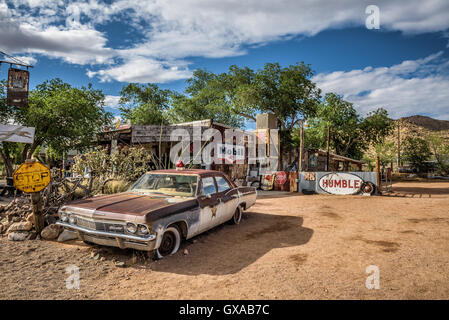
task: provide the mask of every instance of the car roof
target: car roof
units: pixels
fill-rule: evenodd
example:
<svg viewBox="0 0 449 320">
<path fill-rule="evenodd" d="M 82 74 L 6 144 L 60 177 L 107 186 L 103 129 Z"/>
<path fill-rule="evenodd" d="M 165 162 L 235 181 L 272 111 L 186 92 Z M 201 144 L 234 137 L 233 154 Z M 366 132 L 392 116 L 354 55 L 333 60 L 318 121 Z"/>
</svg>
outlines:
<svg viewBox="0 0 449 320">
<path fill-rule="evenodd" d="M 168 169 L 164 170 L 154 170 L 146 172 L 148 173 L 153 173 L 172 174 L 193 175 L 198 175 L 202 176 L 206 175 L 217 174 L 222 175 L 222 172 L 214 170 L 194 169 L 185 169 L 181 170 L 171 169 Z"/>
</svg>

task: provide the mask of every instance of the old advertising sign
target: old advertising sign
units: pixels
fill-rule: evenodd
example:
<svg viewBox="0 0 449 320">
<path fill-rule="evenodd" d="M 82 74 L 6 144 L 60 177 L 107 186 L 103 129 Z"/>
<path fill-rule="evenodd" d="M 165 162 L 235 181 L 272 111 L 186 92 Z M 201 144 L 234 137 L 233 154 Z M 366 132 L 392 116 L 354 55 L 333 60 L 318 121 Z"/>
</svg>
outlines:
<svg viewBox="0 0 449 320">
<path fill-rule="evenodd" d="M 16 142 L 32 144 L 34 139 L 35 127 L 27 127 L 15 125 L 8 125 L 0 124 L 0 142 L 4 141 L 7 142 Z"/>
<path fill-rule="evenodd" d="M 347 173 L 342 173 L 330 173 L 323 176 L 319 181 L 319 185 L 321 189 L 329 193 L 333 194 L 346 195 L 355 194 L 359 192 L 363 181 L 361 178 L 353 174 Z"/>
<path fill-rule="evenodd" d="M 51 176 L 49 168 L 42 164 L 38 162 L 33 162 L 29 163 L 24 163 L 14 172 L 13 176 L 14 186 L 18 189 L 22 191 L 27 193 L 38 192 L 42 190 L 49 184 L 51 180 Z"/>
<path fill-rule="evenodd" d="M 283 171 L 281 171 L 276 173 L 276 177 L 275 179 L 277 184 L 282 185 L 287 181 L 287 174 Z"/>
<path fill-rule="evenodd" d="M 7 104 L 12 106 L 16 106 L 23 107 L 28 106 L 28 101 L 29 79 L 29 71 L 25 70 L 10 68 L 8 72 L 7 98 Z"/>
<path fill-rule="evenodd" d="M 217 146 L 217 155 L 218 159 L 223 160 L 227 163 L 233 164 L 231 163 L 243 162 L 245 158 L 245 148 L 244 146 L 228 144 L 218 143 Z"/>
</svg>

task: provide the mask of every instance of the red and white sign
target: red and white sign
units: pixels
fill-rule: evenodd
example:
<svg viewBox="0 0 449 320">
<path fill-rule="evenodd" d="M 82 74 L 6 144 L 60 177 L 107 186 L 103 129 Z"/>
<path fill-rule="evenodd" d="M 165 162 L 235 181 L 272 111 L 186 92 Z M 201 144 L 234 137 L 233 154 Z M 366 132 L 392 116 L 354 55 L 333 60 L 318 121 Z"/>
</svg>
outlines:
<svg viewBox="0 0 449 320">
<path fill-rule="evenodd" d="M 227 163 L 229 164 L 238 163 L 243 163 L 245 159 L 245 146 L 218 143 L 217 146 L 217 156 L 219 160 L 224 160 L 226 164 Z"/>
<path fill-rule="evenodd" d="M 287 174 L 285 172 L 281 171 L 279 172 L 277 172 L 276 175 L 275 179 L 276 183 L 280 185 L 284 184 L 287 180 Z"/>
<path fill-rule="evenodd" d="M 324 176 L 320 179 L 319 184 L 320 188 L 325 191 L 332 194 L 347 195 L 355 194 L 359 192 L 363 181 L 361 178 L 353 174 L 345 173 L 329 173 Z"/>
</svg>

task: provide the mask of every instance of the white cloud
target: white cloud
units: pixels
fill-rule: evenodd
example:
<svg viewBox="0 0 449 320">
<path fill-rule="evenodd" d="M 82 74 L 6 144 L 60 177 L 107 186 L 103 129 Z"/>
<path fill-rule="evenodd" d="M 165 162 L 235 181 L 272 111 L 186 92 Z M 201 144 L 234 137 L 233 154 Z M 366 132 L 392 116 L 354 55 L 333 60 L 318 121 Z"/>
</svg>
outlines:
<svg viewBox="0 0 449 320">
<path fill-rule="evenodd" d="M 366 17 L 365 8 L 373 2 L 365 0 L 316 1 L 280 0 L 169 0 L 119 0 L 108 3 L 98 0 L 78 0 L 66 2 L 61 0 L 18 0 L 10 1 L 0 0 L 0 21 L 10 20 L 6 23 L 0 22 L 0 47 L 16 53 L 37 53 L 61 59 L 70 63 L 96 65 L 95 70 L 89 72 L 89 76 L 97 76 L 104 81 L 114 80 L 144 82 L 150 80 L 166 82 L 189 76 L 186 59 L 197 56 L 212 58 L 227 57 L 245 54 L 247 46 L 262 45 L 271 41 L 297 36 L 312 36 L 323 30 L 351 26 L 364 26 Z M 417 0 L 401 1 L 379 0 L 375 2 L 380 9 L 380 25 L 382 30 L 398 30 L 408 34 L 449 30 L 449 2 L 445 0 Z M 107 37 L 114 37 L 98 31 L 98 26 L 118 20 L 142 37 L 139 42 L 120 50 L 109 46 Z M 149 63 L 133 70 L 128 69 L 143 61 Z M 178 64 L 178 70 L 173 69 Z"/>
<path fill-rule="evenodd" d="M 354 103 L 355 106 L 363 115 L 380 107 L 386 108 L 393 118 L 425 113 L 430 116 L 441 119 L 449 119 L 449 61 L 441 59 L 442 51 L 424 58 L 410 61 L 406 61 L 390 67 L 366 68 L 346 72 L 338 71 L 327 74 L 318 74 L 313 79 L 324 92 L 334 92 L 342 95 L 347 100 Z"/>
<path fill-rule="evenodd" d="M 87 74 L 89 77 L 98 76 L 102 82 L 105 82 L 115 80 L 122 82 L 131 82 L 148 83 L 146 82 L 160 83 L 187 78 L 191 76 L 191 72 L 185 67 L 180 67 L 175 64 L 153 60 L 153 59 L 146 58 L 139 56 L 135 56 L 119 66 L 115 66 L 108 69 L 96 71 L 88 71 Z"/>
<path fill-rule="evenodd" d="M 120 96 L 108 95 L 106 95 L 105 98 L 105 106 L 111 108 L 118 108 L 119 104 Z"/>
<path fill-rule="evenodd" d="M 0 4 L 0 29 L 2 36 L 0 39 L 0 47 L 8 52 L 33 53 L 43 54 L 50 57 L 59 58 L 67 62 L 77 64 L 84 64 L 91 63 L 100 64 L 110 62 L 113 55 L 113 50 L 106 47 L 107 38 L 102 33 L 87 25 L 77 25 L 76 27 L 68 28 L 63 25 L 52 25 L 55 21 L 53 17 L 55 12 L 62 12 L 57 8 L 51 9 L 43 7 L 39 12 L 47 13 L 37 17 L 27 14 L 21 15 L 16 9 L 10 9 L 4 2 Z M 35 8 L 36 3 L 33 1 L 27 1 L 31 8 Z M 48 2 L 54 6 L 55 2 Z"/>
</svg>

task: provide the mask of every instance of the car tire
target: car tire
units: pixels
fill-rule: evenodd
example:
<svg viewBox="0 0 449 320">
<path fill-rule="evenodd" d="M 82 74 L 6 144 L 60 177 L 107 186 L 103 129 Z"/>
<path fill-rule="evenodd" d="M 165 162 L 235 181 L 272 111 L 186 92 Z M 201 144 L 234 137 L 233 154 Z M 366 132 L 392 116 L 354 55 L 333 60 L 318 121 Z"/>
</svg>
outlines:
<svg viewBox="0 0 449 320">
<path fill-rule="evenodd" d="M 237 225 L 241 222 L 242 218 L 242 210 L 241 206 L 238 206 L 235 211 L 233 216 L 230 221 L 231 224 Z"/>
<path fill-rule="evenodd" d="M 176 253 L 179 249 L 181 241 L 181 234 L 177 226 L 171 226 L 167 228 L 162 236 L 162 239 L 159 248 L 155 250 L 155 258 L 159 259 Z"/>
</svg>

